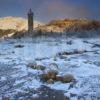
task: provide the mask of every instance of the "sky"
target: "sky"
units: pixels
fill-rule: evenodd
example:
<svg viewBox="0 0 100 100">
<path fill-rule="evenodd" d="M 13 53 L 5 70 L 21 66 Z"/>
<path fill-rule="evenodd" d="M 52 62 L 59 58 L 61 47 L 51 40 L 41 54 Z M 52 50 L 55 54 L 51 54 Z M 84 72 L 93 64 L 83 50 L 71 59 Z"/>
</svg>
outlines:
<svg viewBox="0 0 100 100">
<path fill-rule="evenodd" d="M 78 18 L 95 19 L 100 19 L 100 0 L 0 0 L 0 17 L 14 16 L 23 17 L 27 18 L 27 13 L 29 9 L 29 8 L 33 8 L 32 9 L 34 13 L 34 19 L 42 22 L 47 22 L 54 19 L 59 18 Z"/>
</svg>

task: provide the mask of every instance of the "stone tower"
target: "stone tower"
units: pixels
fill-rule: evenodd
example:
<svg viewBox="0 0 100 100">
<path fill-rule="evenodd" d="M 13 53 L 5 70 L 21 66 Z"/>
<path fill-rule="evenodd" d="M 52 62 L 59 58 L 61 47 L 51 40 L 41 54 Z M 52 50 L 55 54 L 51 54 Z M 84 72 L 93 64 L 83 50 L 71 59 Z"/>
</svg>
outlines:
<svg viewBox="0 0 100 100">
<path fill-rule="evenodd" d="M 34 16 L 32 11 L 33 10 L 29 9 L 28 16 L 28 32 L 31 33 L 33 32 L 33 26 L 34 28 L 33 20 L 33 16 Z"/>
</svg>

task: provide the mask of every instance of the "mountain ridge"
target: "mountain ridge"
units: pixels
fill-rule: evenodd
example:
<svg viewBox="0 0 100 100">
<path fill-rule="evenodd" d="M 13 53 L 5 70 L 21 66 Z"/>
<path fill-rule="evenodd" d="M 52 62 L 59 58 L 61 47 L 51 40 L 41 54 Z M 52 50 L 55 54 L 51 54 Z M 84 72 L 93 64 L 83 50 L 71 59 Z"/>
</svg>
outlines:
<svg viewBox="0 0 100 100">
<path fill-rule="evenodd" d="M 0 18 L 0 29 L 5 29 L 3 30 L 12 29 L 20 31 L 23 30 L 27 30 L 28 29 L 27 24 L 28 24 L 27 19 L 20 17 L 15 17 L 10 16 L 6 17 Z M 34 21 L 34 27 L 38 27 L 37 26 L 42 24 L 42 23 L 38 21 Z"/>
<path fill-rule="evenodd" d="M 72 36 L 76 34 L 72 34 L 73 33 L 78 33 L 84 35 L 86 32 L 86 34 L 88 33 L 92 33 L 94 35 L 96 32 L 99 36 L 100 34 L 100 20 L 95 20 L 79 19 L 74 19 L 66 18 L 64 19 L 56 19 L 51 21 L 46 24 L 41 23 L 37 21 L 34 22 L 34 27 L 35 25 L 34 29 L 34 31 L 35 29 L 34 34 L 40 35 L 44 34 L 42 35 L 48 35 L 48 34 L 50 35 L 57 34 L 61 33 L 66 34 L 71 36 L 72 35 Z M 24 35 L 28 33 L 28 29 L 27 25 L 28 27 L 27 19 L 20 17 L 3 17 L 5 18 L 0 18 L 0 37 L 8 35 L 6 36 L 9 37 L 10 37 L 14 35 L 14 36 L 18 35 L 19 36 L 24 36 L 21 34 L 25 34 Z"/>
</svg>

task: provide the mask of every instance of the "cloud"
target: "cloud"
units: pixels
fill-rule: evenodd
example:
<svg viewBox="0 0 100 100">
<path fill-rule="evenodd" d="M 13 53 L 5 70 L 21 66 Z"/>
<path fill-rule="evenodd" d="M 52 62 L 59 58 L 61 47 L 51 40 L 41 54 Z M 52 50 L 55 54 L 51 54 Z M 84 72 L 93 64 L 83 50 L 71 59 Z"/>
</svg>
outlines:
<svg viewBox="0 0 100 100">
<path fill-rule="evenodd" d="M 35 14 L 35 19 L 38 20 L 47 22 L 47 21 L 57 18 L 100 18 L 100 12 L 99 14 L 100 8 L 100 0 L 0 0 L 0 10 L 1 16 L 16 15 L 21 16 L 25 16 L 23 17 L 27 16 L 27 11 L 28 13 L 29 8 L 32 8 Z"/>
<path fill-rule="evenodd" d="M 43 0 L 45 1 L 38 10 L 38 15 L 41 16 L 45 16 L 43 17 L 45 21 L 45 19 L 47 19 L 60 18 L 65 17 L 63 18 L 67 17 L 80 18 L 88 17 L 90 14 L 87 8 L 86 7 L 81 5 L 82 6 L 78 6 L 76 5 L 71 3 L 67 0 L 69 2 L 66 3 L 61 0 L 52 0 L 48 1 L 48 0 L 47 1 Z"/>
</svg>

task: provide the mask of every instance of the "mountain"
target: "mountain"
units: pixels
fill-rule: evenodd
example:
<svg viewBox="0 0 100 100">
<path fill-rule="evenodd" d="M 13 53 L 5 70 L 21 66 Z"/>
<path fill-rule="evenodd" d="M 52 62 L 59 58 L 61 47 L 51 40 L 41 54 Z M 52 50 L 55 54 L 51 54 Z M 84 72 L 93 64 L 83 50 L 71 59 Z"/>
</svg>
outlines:
<svg viewBox="0 0 100 100">
<path fill-rule="evenodd" d="M 27 19 L 19 17 L 2 17 L 4 18 L 0 18 L 0 37 L 7 37 L 5 36 L 10 37 L 17 32 L 20 32 L 18 33 L 23 32 L 27 31 L 28 27 L 27 23 L 28 25 L 27 21 L 28 23 Z M 41 25 L 43 24 L 37 21 L 36 22 L 35 20 L 34 25 L 35 28 L 39 26 L 40 25 Z"/>
<path fill-rule="evenodd" d="M 57 20 L 53 20 L 51 21 L 47 24 L 43 26 L 37 27 L 37 30 L 40 30 L 44 32 L 58 32 L 56 33 L 63 32 L 84 32 L 89 31 L 87 32 L 92 31 L 96 31 L 100 29 L 100 20 L 93 20 L 79 19 L 55 19 Z"/>
<path fill-rule="evenodd" d="M 56 19 L 51 21 L 46 24 L 41 23 L 37 21 L 34 22 L 35 31 L 32 35 L 36 34 L 38 35 L 42 34 L 49 35 L 58 34 L 60 33 L 67 34 L 67 36 L 72 36 L 76 35 L 84 37 L 85 36 L 89 36 L 100 35 L 100 20 L 95 20 L 79 19 L 71 19 L 65 18 L 67 19 Z M 3 17 L 5 18 L 0 18 L 0 37 L 7 37 L 5 36 L 9 37 L 13 36 L 16 37 L 16 36 L 20 37 L 25 36 L 26 33 L 28 36 L 27 28 L 28 30 L 27 19 L 19 17 Z"/>
<path fill-rule="evenodd" d="M 23 30 L 27 30 L 28 26 L 27 28 L 27 19 L 19 17 L 3 17 L 5 18 L 0 18 L 0 29 L 7 30 L 7 29 L 11 29 L 20 31 Z M 43 24 L 37 21 L 34 22 L 34 26 L 36 29 L 37 26 Z"/>
</svg>

